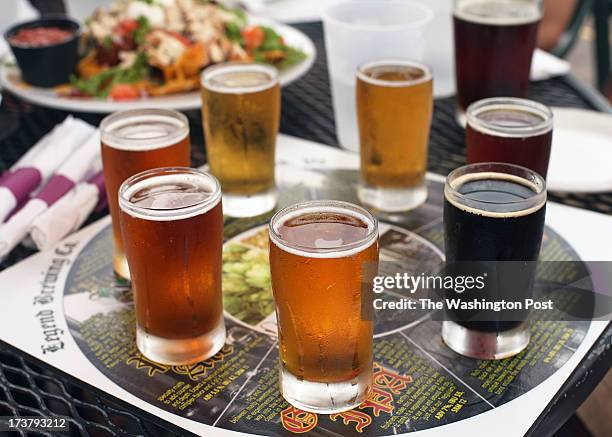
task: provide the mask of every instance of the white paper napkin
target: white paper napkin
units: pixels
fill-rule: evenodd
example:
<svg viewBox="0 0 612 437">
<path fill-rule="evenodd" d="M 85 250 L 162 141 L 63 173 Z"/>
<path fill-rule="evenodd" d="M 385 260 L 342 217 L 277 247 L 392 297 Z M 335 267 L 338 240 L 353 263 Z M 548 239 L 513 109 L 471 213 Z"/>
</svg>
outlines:
<svg viewBox="0 0 612 437">
<path fill-rule="evenodd" d="M 40 199 L 31 199 L 28 203 L 13 216 L 7 222 L 0 226 L 0 260 L 8 255 L 13 248 L 27 235 L 28 228 L 34 219 L 47 209 L 47 203 Z"/>
<path fill-rule="evenodd" d="M 93 181 L 88 181 L 79 183 L 67 194 L 35 219 L 29 229 L 30 235 L 36 247 L 40 250 L 44 250 L 53 246 L 58 242 L 71 233 L 79 229 L 94 209 L 100 200 L 100 197 L 105 195 L 103 186 L 101 187 Z"/>
</svg>

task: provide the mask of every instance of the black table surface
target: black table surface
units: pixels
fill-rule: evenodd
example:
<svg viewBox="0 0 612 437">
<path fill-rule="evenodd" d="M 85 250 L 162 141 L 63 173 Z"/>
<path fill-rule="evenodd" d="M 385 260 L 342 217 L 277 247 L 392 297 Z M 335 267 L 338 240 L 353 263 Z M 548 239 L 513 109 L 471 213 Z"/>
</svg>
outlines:
<svg viewBox="0 0 612 437">
<path fill-rule="evenodd" d="M 176 427 L 56 370 L 0 341 L 0 416 L 29 415 L 63 415 L 69 417 L 70 435 L 146 435 L 159 436 L 180 434 L 189 435 Z M 281 132 L 337 147 L 337 143 L 321 23 L 303 23 L 295 25 L 312 39 L 318 51 L 314 66 L 307 75 L 283 89 Z M 529 430 L 528 435 L 539 436 L 552 435 L 575 411 L 601 380 L 612 364 L 612 326 L 610 324 L 573 373 Z M 37 140 L 66 116 L 66 112 L 38 107 L 23 101 L 5 92 L 0 110 L 0 172 L 9 167 Z M 429 170 L 443 175 L 465 163 L 464 130 L 457 125 L 454 119 L 454 98 L 436 99 L 431 132 L 429 154 Z M 612 108 L 597 92 L 569 76 L 533 83 L 530 90 L 530 98 L 552 106 L 581 108 L 612 112 Z M 593 194 L 572 194 L 551 192 L 548 199 L 564 204 L 612 215 L 612 192 Z M 193 165 L 202 165 L 205 161 L 202 130 L 199 111 L 187 112 L 191 127 Z M 20 246 L 1 262 L 0 270 L 8 267 L 33 253 L 30 249 Z M 103 116 L 92 114 L 74 114 L 97 125 Z M 90 217 L 89 223 L 101 216 Z"/>
</svg>

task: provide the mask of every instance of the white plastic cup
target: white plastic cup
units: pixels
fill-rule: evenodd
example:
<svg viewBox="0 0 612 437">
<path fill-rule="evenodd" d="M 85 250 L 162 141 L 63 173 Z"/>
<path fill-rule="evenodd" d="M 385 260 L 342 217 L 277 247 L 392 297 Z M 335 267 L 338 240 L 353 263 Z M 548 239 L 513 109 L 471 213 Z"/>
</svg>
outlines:
<svg viewBox="0 0 612 437">
<path fill-rule="evenodd" d="M 357 66 L 365 62 L 381 58 L 404 58 L 422 61 L 424 49 L 424 37 L 427 24 L 432 20 L 434 14 L 430 8 L 422 4 L 403 0 L 356 0 L 337 3 L 323 10 L 326 52 L 330 78 L 338 141 L 343 148 L 356 152 L 360 149 L 356 113 L 355 92 Z"/>
<path fill-rule="evenodd" d="M 435 72 L 434 91 L 434 97 L 448 97 L 454 95 L 456 89 L 455 80 L 453 20 L 454 0 L 411 0 L 426 5 L 432 9 L 434 16 L 428 25 L 425 34 L 425 48 L 422 61 Z"/>
</svg>

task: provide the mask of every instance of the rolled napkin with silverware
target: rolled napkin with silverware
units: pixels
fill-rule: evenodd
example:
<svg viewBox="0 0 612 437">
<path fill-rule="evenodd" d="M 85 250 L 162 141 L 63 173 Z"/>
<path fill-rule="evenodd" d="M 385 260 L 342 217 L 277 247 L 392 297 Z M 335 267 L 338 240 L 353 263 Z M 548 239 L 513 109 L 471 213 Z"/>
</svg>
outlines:
<svg viewBox="0 0 612 437">
<path fill-rule="evenodd" d="M 0 257 L 4 257 L 18 244 L 25 238 L 33 221 L 67 193 L 80 181 L 84 178 L 94 162 L 99 159 L 100 149 L 99 131 L 94 130 L 82 144 L 66 159 L 62 163 L 54 174 L 37 194 L 32 198 L 5 223 L 0 226 Z"/>
<path fill-rule="evenodd" d="M 11 168 L 4 170 L 0 178 L 0 223 L 16 208 L 18 203 L 17 198 L 22 197 L 20 201 L 26 200 L 27 195 L 22 196 L 18 193 L 34 191 L 32 187 L 37 181 L 26 178 L 27 170 L 22 170 L 31 167 L 34 159 L 40 152 L 53 138 L 57 138 L 56 134 L 62 125 L 57 126 L 44 136 L 27 151 Z M 18 180 L 9 181 L 11 175 L 22 175 L 14 177 Z M 69 122 L 70 116 L 65 120 L 65 124 Z M 17 193 L 13 186 L 19 186 Z M 6 186 L 3 184 L 8 181 Z"/>
<path fill-rule="evenodd" d="M 35 144 L 8 172 L 0 181 L 0 222 L 4 221 L 17 206 L 27 200 L 31 193 L 43 185 L 47 180 L 72 153 L 80 145 L 95 131 L 94 127 L 79 119 L 68 116 L 65 120 Z"/>
<path fill-rule="evenodd" d="M 93 211 L 101 209 L 106 203 L 106 193 L 104 183 L 103 173 L 100 169 L 85 181 L 79 183 L 68 193 L 34 220 L 29 229 L 29 234 L 38 250 L 44 250 L 51 247 L 71 233 L 79 229 Z"/>
</svg>

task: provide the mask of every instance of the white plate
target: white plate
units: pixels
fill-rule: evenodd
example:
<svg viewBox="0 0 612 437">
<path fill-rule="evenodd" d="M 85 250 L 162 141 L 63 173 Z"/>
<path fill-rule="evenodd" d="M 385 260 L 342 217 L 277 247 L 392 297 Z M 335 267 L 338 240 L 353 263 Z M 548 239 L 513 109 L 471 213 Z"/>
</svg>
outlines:
<svg viewBox="0 0 612 437">
<path fill-rule="evenodd" d="M 93 113 L 108 113 L 126 109 L 149 108 L 172 108 L 178 110 L 188 110 L 197 109 L 201 107 L 200 93 L 196 91 L 168 96 L 147 98 L 131 101 L 119 101 L 71 98 L 57 96 L 53 89 L 27 86 L 20 79 L 20 72 L 16 66 L 2 65 L 0 69 L 0 85 L 4 88 L 21 98 L 32 103 L 47 107 L 71 111 Z M 284 86 L 294 81 L 305 74 L 311 68 L 316 56 L 316 50 L 314 44 L 304 33 L 290 26 L 257 17 L 250 17 L 249 23 L 266 25 L 271 27 L 280 34 L 288 45 L 300 49 L 306 54 L 306 58 L 301 62 L 280 72 L 280 84 Z"/>
<path fill-rule="evenodd" d="M 608 114 L 585 110 L 565 108 L 553 108 L 554 120 L 554 128 L 550 162 L 547 180 L 548 189 L 552 191 L 569 192 L 603 192 L 612 191 L 612 114 Z"/>
</svg>

